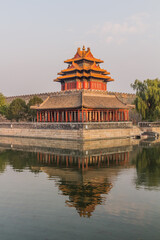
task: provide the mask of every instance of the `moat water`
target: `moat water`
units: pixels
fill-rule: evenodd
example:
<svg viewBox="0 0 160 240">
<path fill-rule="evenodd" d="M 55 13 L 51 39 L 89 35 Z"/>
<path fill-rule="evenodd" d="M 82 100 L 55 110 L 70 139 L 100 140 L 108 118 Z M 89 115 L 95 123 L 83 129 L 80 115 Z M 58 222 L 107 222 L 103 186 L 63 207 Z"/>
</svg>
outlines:
<svg viewBox="0 0 160 240">
<path fill-rule="evenodd" d="M 22 146 L 16 147 L 6 143 L 0 144 L 0 239 L 5 240 L 23 239 L 24 240 L 37 240 L 88 239 L 131 240 L 160 240 L 160 143 L 145 143 L 135 146 L 106 149 L 98 149 L 95 151 L 76 151 L 72 149 L 68 149 L 26 148 Z"/>
</svg>

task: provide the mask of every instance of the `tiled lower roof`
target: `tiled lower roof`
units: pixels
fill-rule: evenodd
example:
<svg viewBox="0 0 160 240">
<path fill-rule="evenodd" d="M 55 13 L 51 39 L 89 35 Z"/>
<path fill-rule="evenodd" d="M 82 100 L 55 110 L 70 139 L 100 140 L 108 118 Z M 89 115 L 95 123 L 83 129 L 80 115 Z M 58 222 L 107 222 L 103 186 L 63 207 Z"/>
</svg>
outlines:
<svg viewBox="0 0 160 240">
<path fill-rule="evenodd" d="M 40 106 L 36 107 L 33 108 L 38 109 L 63 109 L 78 108 L 85 107 L 83 108 L 100 109 L 108 109 L 112 108 L 117 109 L 126 109 L 128 108 L 126 104 L 122 103 L 115 95 L 109 95 L 106 93 L 102 92 L 86 91 L 88 90 L 84 91 L 79 91 L 61 92 L 58 94 L 53 95 L 47 98 Z"/>
</svg>

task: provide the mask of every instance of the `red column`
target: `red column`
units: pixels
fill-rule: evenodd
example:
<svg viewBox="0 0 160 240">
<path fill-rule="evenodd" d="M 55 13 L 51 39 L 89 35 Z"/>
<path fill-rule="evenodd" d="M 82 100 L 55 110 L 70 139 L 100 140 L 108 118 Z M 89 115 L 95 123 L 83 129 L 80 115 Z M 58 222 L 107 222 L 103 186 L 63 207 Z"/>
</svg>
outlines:
<svg viewBox="0 0 160 240">
<path fill-rule="evenodd" d="M 80 110 L 78 110 L 78 122 L 80 122 Z"/>
<path fill-rule="evenodd" d="M 70 156 L 69 159 L 70 165 L 72 165 L 72 156 Z"/>
<path fill-rule="evenodd" d="M 129 121 L 129 110 L 127 110 L 127 121 Z"/>
<path fill-rule="evenodd" d="M 68 113 L 69 112 L 65 111 L 65 121 L 68 122 Z"/>
<path fill-rule="evenodd" d="M 39 120 L 39 114 L 37 110 L 37 123 Z"/>
<path fill-rule="evenodd" d="M 44 116 L 44 123 L 45 121 L 45 111 L 43 112 Z"/>
<path fill-rule="evenodd" d="M 63 115 L 61 116 L 63 116 L 62 120 L 64 123 L 65 119 L 65 111 L 63 111 Z"/>
<path fill-rule="evenodd" d="M 83 81 L 83 89 L 87 89 L 87 82 L 85 81 Z"/>
<path fill-rule="evenodd" d="M 73 120 L 75 123 L 76 119 L 76 113 L 77 112 L 73 111 Z"/>
<path fill-rule="evenodd" d="M 107 165 L 109 166 L 110 165 L 109 160 L 109 155 L 107 155 Z"/>
<path fill-rule="evenodd" d="M 119 110 L 117 110 L 117 121 L 119 121 Z"/>
<path fill-rule="evenodd" d="M 54 112 L 52 110 L 52 122 L 54 122 Z"/>
<path fill-rule="evenodd" d="M 56 118 L 57 123 L 59 120 L 59 112 L 57 110 L 56 115 L 57 113 Z"/>
<path fill-rule="evenodd" d="M 60 118 L 60 122 L 62 122 L 62 112 L 63 111 L 59 112 Z"/>
<path fill-rule="evenodd" d="M 48 158 L 48 162 L 50 165 L 50 160 L 51 158 L 49 153 Z"/>
<path fill-rule="evenodd" d="M 76 83 L 76 89 L 80 89 L 80 82 L 78 80 Z"/>
<path fill-rule="evenodd" d="M 122 112 L 120 110 L 120 121 L 122 121 Z"/>
<path fill-rule="evenodd" d="M 39 152 L 37 152 L 37 160 L 39 163 Z"/>
<path fill-rule="evenodd" d="M 86 123 L 88 120 L 88 111 L 87 110 L 85 111 L 86 117 Z"/>
<path fill-rule="evenodd" d="M 115 120 L 117 123 L 117 110 L 115 110 Z"/>
<path fill-rule="evenodd" d="M 86 169 L 88 169 L 88 156 L 86 159 Z"/>
<path fill-rule="evenodd" d="M 106 119 L 106 111 L 103 111 L 103 120 L 105 123 Z"/>
<path fill-rule="evenodd" d="M 89 111 L 88 114 L 88 119 L 90 123 L 91 121 L 91 111 Z"/>
<path fill-rule="evenodd" d="M 80 161 L 80 157 L 78 157 L 78 167 L 80 170 L 80 164 L 81 166 Z"/>
<path fill-rule="evenodd" d="M 82 170 L 84 170 L 84 158 L 82 158 Z"/>
<path fill-rule="evenodd" d="M 118 163 L 118 154 L 116 152 L 116 166 Z"/>
<path fill-rule="evenodd" d="M 108 111 L 108 120 L 110 123 L 110 111 Z"/>
<path fill-rule="evenodd" d="M 114 121 L 114 110 L 112 110 L 112 121 Z"/>
<path fill-rule="evenodd" d="M 94 121 L 97 121 L 97 111 L 94 111 Z"/>
<path fill-rule="evenodd" d="M 40 162 L 42 162 L 42 153 L 40 153 Z"/>
<path fill-rule="evenodd" d="M 84 114 L 83 116 L 84 113 L 82 109 L 82 122 L 84 122 Z"/>
<path fill-rule="evenodd" d="M 100 122 L 100 111 L 98 111 L 98 122 Z"/>
<path fill-rule="evenodd" d="M 72 112 L 70 110 L 69 115 L 70 122 L 72 122 L 72 114 L 71 116 Z"/>
<path fill-rule="evenodd" d="M 104 121 L 104 111 L 102 111 L 101 114 L 101 121 L 105 122 Z"/>
<path fill-rule="evenodd" d="M 48 111 L 48 122 L 50 122 L 50 111 Z"/>
<path fill-rule="evenodd" d="M 57 155 L 57 165 L 59 165 L 59 155 Z"/>
<path fill-rule="evenodd" d="M 68 167 L 68 156 L 66 156 L 66 167 Z"/>
<path fill-rule="evenodd" d="M 95 111 L 95 120 L 97 123 L 98 119 L 98 111 Z"/>
<path fill-rule="evenodd" d="M 92 111 L 92 120 L 95 121 L 95 111 Z"/>
<path fill-rule="evenodd" d="M 42 122 L 42 112 L 40 110 L 40 122 Z"/>
</svg>

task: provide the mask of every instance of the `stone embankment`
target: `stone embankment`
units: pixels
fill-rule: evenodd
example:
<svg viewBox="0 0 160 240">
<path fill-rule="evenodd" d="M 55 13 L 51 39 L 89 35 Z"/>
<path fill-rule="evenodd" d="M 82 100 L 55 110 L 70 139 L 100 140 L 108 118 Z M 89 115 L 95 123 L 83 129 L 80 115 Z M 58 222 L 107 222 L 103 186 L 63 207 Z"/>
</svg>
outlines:
<svg viewBox="0 0 160 240">
<path fill-rule="evenodd" d="M 141 132 L 145 133 L 144 132 L 148 133 L 146 132 L 150 133 L 154 133 L 160 135 L 160 122 L 139 122 L 138 127 L 140 128 Z"/>
<path fill-rule="evenodd" d="M 141 133 L 139 128 L 132 125 L 132 122 L 109 122 L 107 123 L 0 123 L 0 136 L 13 137 L 18 137 L 39 138 L 52 139 L 75 140 L 82 140 L 80 141 L 93 140 L 107 139 L 118 138 L 125 138 L 134 137 Z"/>
</svg>

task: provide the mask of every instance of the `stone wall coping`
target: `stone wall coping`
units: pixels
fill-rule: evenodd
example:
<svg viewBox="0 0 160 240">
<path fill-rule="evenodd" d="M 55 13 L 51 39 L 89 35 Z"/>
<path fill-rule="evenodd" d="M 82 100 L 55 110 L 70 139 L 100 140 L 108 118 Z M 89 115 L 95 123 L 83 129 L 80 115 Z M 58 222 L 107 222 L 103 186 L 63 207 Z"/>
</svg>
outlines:
<svg viewBox="0 0 160 240">
<path fill-rule="evenodd" d="M 6 124 L 19 125 L 24 124 L 29 125 L 33 124 L 37 125 L 46 124 L 50 125 L 55 124 L 53 125 L 58 124 L 58 125 L 61 124 L 66 124 L 64 125 L 70 124 L 68 125 L 73 124 L 82 124 L 84 125 L 89 124 L 91 125 L 96 124 L 100 125 L 98 124 L 113 124 L 128 123 L 132 123 L 132 121 L 121 121 L 117 122 L 57 122 L 59 123 L 55 122 L 0 122 L 0 126 L 2 124 Z"/>
<path fill-rule="evenodd" d="M 43 123 L 25 122 L 2 122 L 0 123 L 0 127 L 1 129 L 5 128 L 9 128 L 16 129 L 16 128 L 21 129 L 55 129 L 60 130 L 58 129 L 74 130 L 87 129 L 85 130 L 94 129 L 111 129 L 128 128 L 132 128 L 133 126 L 131 121 L 123 122 L 85 122 L 81 123 L 83 122 L 76 123 L 78 122 L 66 123 Z"/>
</svg>

